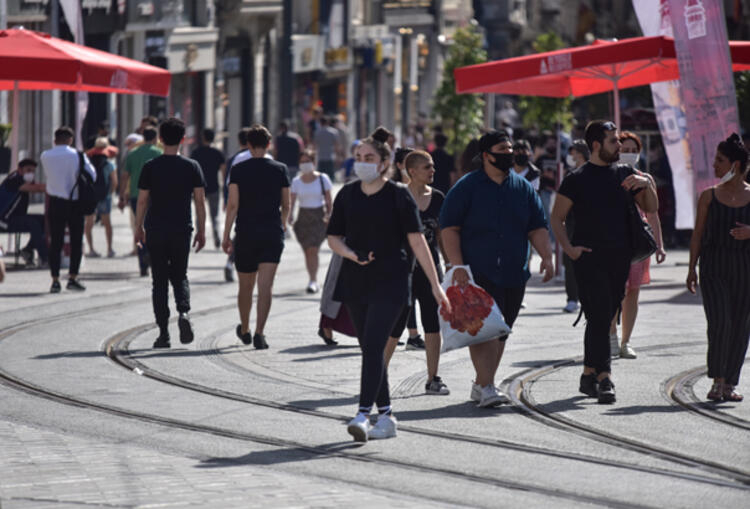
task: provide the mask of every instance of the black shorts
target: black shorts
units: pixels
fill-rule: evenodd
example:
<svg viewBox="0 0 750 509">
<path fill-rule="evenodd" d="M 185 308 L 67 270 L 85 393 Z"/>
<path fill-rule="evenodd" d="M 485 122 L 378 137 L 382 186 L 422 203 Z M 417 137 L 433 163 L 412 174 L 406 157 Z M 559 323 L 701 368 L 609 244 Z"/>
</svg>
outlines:
<svg viewBox="0 0 750 509">
<path fill-rule="evenodd" d="M 440 333 L 440 327 L 438 317 L 438 305 L 433 295 L 430 283 L 420 267 L 415 267 L 412 279 L 411 305 L 407 305 L 396 323 L 390 337 L 400 337 L 406 327 L 406 323 L 410 313 L 415 311 L 414 303 L 419 300 L 421 321 L 425 334 Z"/>
<path fill-rule="evenodd" d="M 480 274 L 475 274 L 475 283 L 490 294 L 500 310 L 508 326 L 512 327 L 520 311 L 525 293 L 525 286 L 507 288 L 499 287 L 491 281 Z"/>
<path fill-rule="evenodd" d="M 257 272 L 260 263 L 273 263 L 278 264 L 284 247 L 283 238 L 263 236 L 237 235 L 234 241 L 234 261 L 237 272 L 244 273 L 252 273 Z"/>
</svg>

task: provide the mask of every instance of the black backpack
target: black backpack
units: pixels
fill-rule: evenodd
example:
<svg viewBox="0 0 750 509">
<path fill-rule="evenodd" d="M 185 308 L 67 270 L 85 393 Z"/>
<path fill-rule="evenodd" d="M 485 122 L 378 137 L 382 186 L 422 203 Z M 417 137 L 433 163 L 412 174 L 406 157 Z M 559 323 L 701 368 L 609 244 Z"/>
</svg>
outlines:
<svg viewBox="0 0 750 509">
<path fill-rule="evenodd" d="M 76 183 L 71 191 L 70 198 L 72 200 L 74 190 L 78 187 L 78 198 L 76 201 L 77 210 L 84 215 L 89 215 L 93 214 L 99 201 L 96 196 L 95 182 L 89 173 L 84 170 L 84 154 L 78 151 L 79 163 L 79 169 Z"/>
<path fill-rule="evenodd" d="M 96 171 L 97 177 L 94 183 L 95 194 L 97 198 L 97 201 L 101 201 L 106 198 L 109 190 L 107 184 L 104 174 L 104 168 L 108 162 L 106 155 L 102 154 L 96 154 L 90 157 L 90 160 Z"/>
</svg>

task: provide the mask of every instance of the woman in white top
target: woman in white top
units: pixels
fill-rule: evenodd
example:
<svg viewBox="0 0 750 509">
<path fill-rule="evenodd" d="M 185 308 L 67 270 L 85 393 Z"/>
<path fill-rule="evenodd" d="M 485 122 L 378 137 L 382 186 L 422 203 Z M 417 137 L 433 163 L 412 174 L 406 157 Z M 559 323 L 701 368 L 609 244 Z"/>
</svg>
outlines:
<svg viewBox="0 0 750 509">
<path fill-rule="evenodd" d="M 314 293 L 318 292 L 317 275 L 319 263 L 319 249 L 321 244 L 326 237 L 326 227 L 332 207 L 331 191 L 332 183 L 328 176 L 315 170 L 315 152 L 309 149 L 301 152 L 299 168 L 299 175 L 294 178 L 291 185 L 291 213 L 288 222 L 293 225 L 294 233 L 304 252 L 306 265 L 309 275 L 309 283 L 307 287 L 307 293 Z M 294 207 L 297 200 L 299 201 L 299 211 L 295 222 L 294 218 Z"/>
</svg>

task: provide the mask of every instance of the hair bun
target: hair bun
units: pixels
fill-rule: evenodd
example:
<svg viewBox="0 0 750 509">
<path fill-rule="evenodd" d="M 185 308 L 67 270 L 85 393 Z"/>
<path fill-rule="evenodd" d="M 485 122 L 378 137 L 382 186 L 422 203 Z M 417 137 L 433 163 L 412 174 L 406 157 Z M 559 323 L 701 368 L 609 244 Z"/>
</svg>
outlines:
<svg viewBox="0 0 750 509">
<path fill-rule="evenodd" d="M 389 130 L 382 126 L 378 126 L 373 133 L 369 136 L 373 139 L 381 143 L 387 143 L 389 137 L 393 135 Z"/>
<path fill-rule="evenodd" d="M 740 137 L 737 133 L 732 133 L 726 140 L 727 142 L 741 146 L 743 145 L 742 141 Z"/>
</svg>

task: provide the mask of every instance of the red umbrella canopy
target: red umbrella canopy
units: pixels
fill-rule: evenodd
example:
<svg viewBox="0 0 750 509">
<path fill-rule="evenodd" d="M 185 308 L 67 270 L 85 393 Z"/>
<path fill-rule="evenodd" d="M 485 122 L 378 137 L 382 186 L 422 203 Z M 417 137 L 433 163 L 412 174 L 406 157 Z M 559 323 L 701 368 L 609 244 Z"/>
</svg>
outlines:
<svg viewBox="0 0 750 509">
<path fill-rule="evenodd" d="M 171 76 L 168 71 L 148 64 L 52 37 L 48 34 L 22 29 L 0 30 L 0 91 L 13 89 L 16 81 L 20 90 L 57 90 L 136 94 L 140 93 L 164 96 L 168 95 Z"/>
<path fill-rule="evenodd" d="M 457 93 L 482 93 L 514 94 L 554 97 L 582 96 L 611 91 L 616 87 L 621 89 L 679 78 L 679 68 L 673 39 L 663 36 L 633 38 L 617 41 L 597 41 L 591 45 L 529 55 L 458 68 L 454 72 Z M 750 70 L 750 42 L 732 41 L 730 45 L 734 71 Z"/>
</svg>

